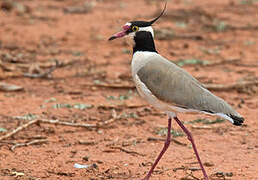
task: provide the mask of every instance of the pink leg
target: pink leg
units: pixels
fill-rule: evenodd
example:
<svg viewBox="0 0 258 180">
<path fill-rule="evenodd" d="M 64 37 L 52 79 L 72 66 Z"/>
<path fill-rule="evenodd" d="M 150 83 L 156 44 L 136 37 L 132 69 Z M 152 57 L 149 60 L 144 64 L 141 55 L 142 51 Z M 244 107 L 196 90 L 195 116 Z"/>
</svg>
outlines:
<svg viewBox="0 0 258 180">
<path fill-rule="evenodd" d="M 168 148 L 170 144 L 171 134 L 171 119 L 169 116 L 168 123 L 168 129 L 167 138 L 166 140 L 163 148 L 159 155 L 152 166 L 145 178 L 142 180 L 149 180 L 150 177 L 154 169 L 165 152 Z"/>
<path fill-rule="evenodd" d="M 178 124 L 183 130 L 187 135 L 188 138 L 192 144 L 192 146 L 194 150 L 195 154 L 197 158 L 203 173 L 204 177 L 205 180 L 208 180 L 208 177 L 205 170 L 203 166 L 200 158 L 196 147 L 192 136 L 191 134 L 186 128 L 180 120 L 176 117 L 174 117 L 174 118 Z"/>
</svg>

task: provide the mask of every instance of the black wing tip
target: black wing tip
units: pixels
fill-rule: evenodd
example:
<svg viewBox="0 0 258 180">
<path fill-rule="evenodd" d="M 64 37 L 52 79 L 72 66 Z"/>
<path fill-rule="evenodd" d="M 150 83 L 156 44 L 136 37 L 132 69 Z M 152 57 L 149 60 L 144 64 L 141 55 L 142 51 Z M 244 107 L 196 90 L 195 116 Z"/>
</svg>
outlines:
<svg viewBox="0 0 258 180">
<path fill-rule="evenodd" d="M 233 122 L 234 120 L 233 125 L 240 126 L 243 124 L 244 120 L 244 118 L 242 117 L 237 116 L 233 115 L 230 115 L 230 116 L 233 120 Z"/>
</svg>

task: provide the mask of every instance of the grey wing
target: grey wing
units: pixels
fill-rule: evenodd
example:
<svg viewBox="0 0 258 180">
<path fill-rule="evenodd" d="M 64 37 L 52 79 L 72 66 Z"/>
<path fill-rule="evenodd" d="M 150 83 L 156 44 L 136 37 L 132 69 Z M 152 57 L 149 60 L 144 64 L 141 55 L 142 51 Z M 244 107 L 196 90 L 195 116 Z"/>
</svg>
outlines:
<svg viewBox="0 0 258 180">
<path fill-rule="evenodd" d="M 214 95 L 209 91 L 203 87 L 199 81 L 198 81 L 188 73 L 171 62 L 163 58 L 153 58 L 146 63 L 137 73 L 139 78 L 145 85 L 158 99 L 170 104 L 183 108 L 202 111 L 210 113 L 220 113 L 227 114 L 240 115 L 230 107 L 225 101 L 218 97 Z"/>
</svg>

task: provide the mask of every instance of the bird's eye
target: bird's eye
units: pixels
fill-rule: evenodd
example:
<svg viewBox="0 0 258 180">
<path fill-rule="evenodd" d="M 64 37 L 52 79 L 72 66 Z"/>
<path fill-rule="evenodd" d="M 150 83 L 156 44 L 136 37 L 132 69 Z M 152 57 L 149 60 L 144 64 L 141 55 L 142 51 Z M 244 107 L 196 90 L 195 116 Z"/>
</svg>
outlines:
<svg viewBox="0 0 258 180">
<path fill-rule="evenodd" d="M 130 29 L 132 29 L 132 31 L 136 32 L 137 30 L 138 32 L 139 28 L 138 26 L 134 26 Z"/>
</svg>

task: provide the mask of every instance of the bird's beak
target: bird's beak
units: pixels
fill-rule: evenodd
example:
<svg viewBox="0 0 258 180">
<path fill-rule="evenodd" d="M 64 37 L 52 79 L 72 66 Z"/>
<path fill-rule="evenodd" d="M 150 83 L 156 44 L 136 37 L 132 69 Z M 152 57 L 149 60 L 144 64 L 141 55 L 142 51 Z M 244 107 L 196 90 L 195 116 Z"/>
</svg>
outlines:
<svg viewBox="0 0 258 180">
<path fill-rule="evenodd" d="M 113 40 L 117 38 L 120 38 L 128 34 L 128 30 L 130 29 L 130 26 L 126 25 L 124 27 L 123 25 L 123 30 L 113 35 L 108 39 L 109 41 Z"/>
</svg>

